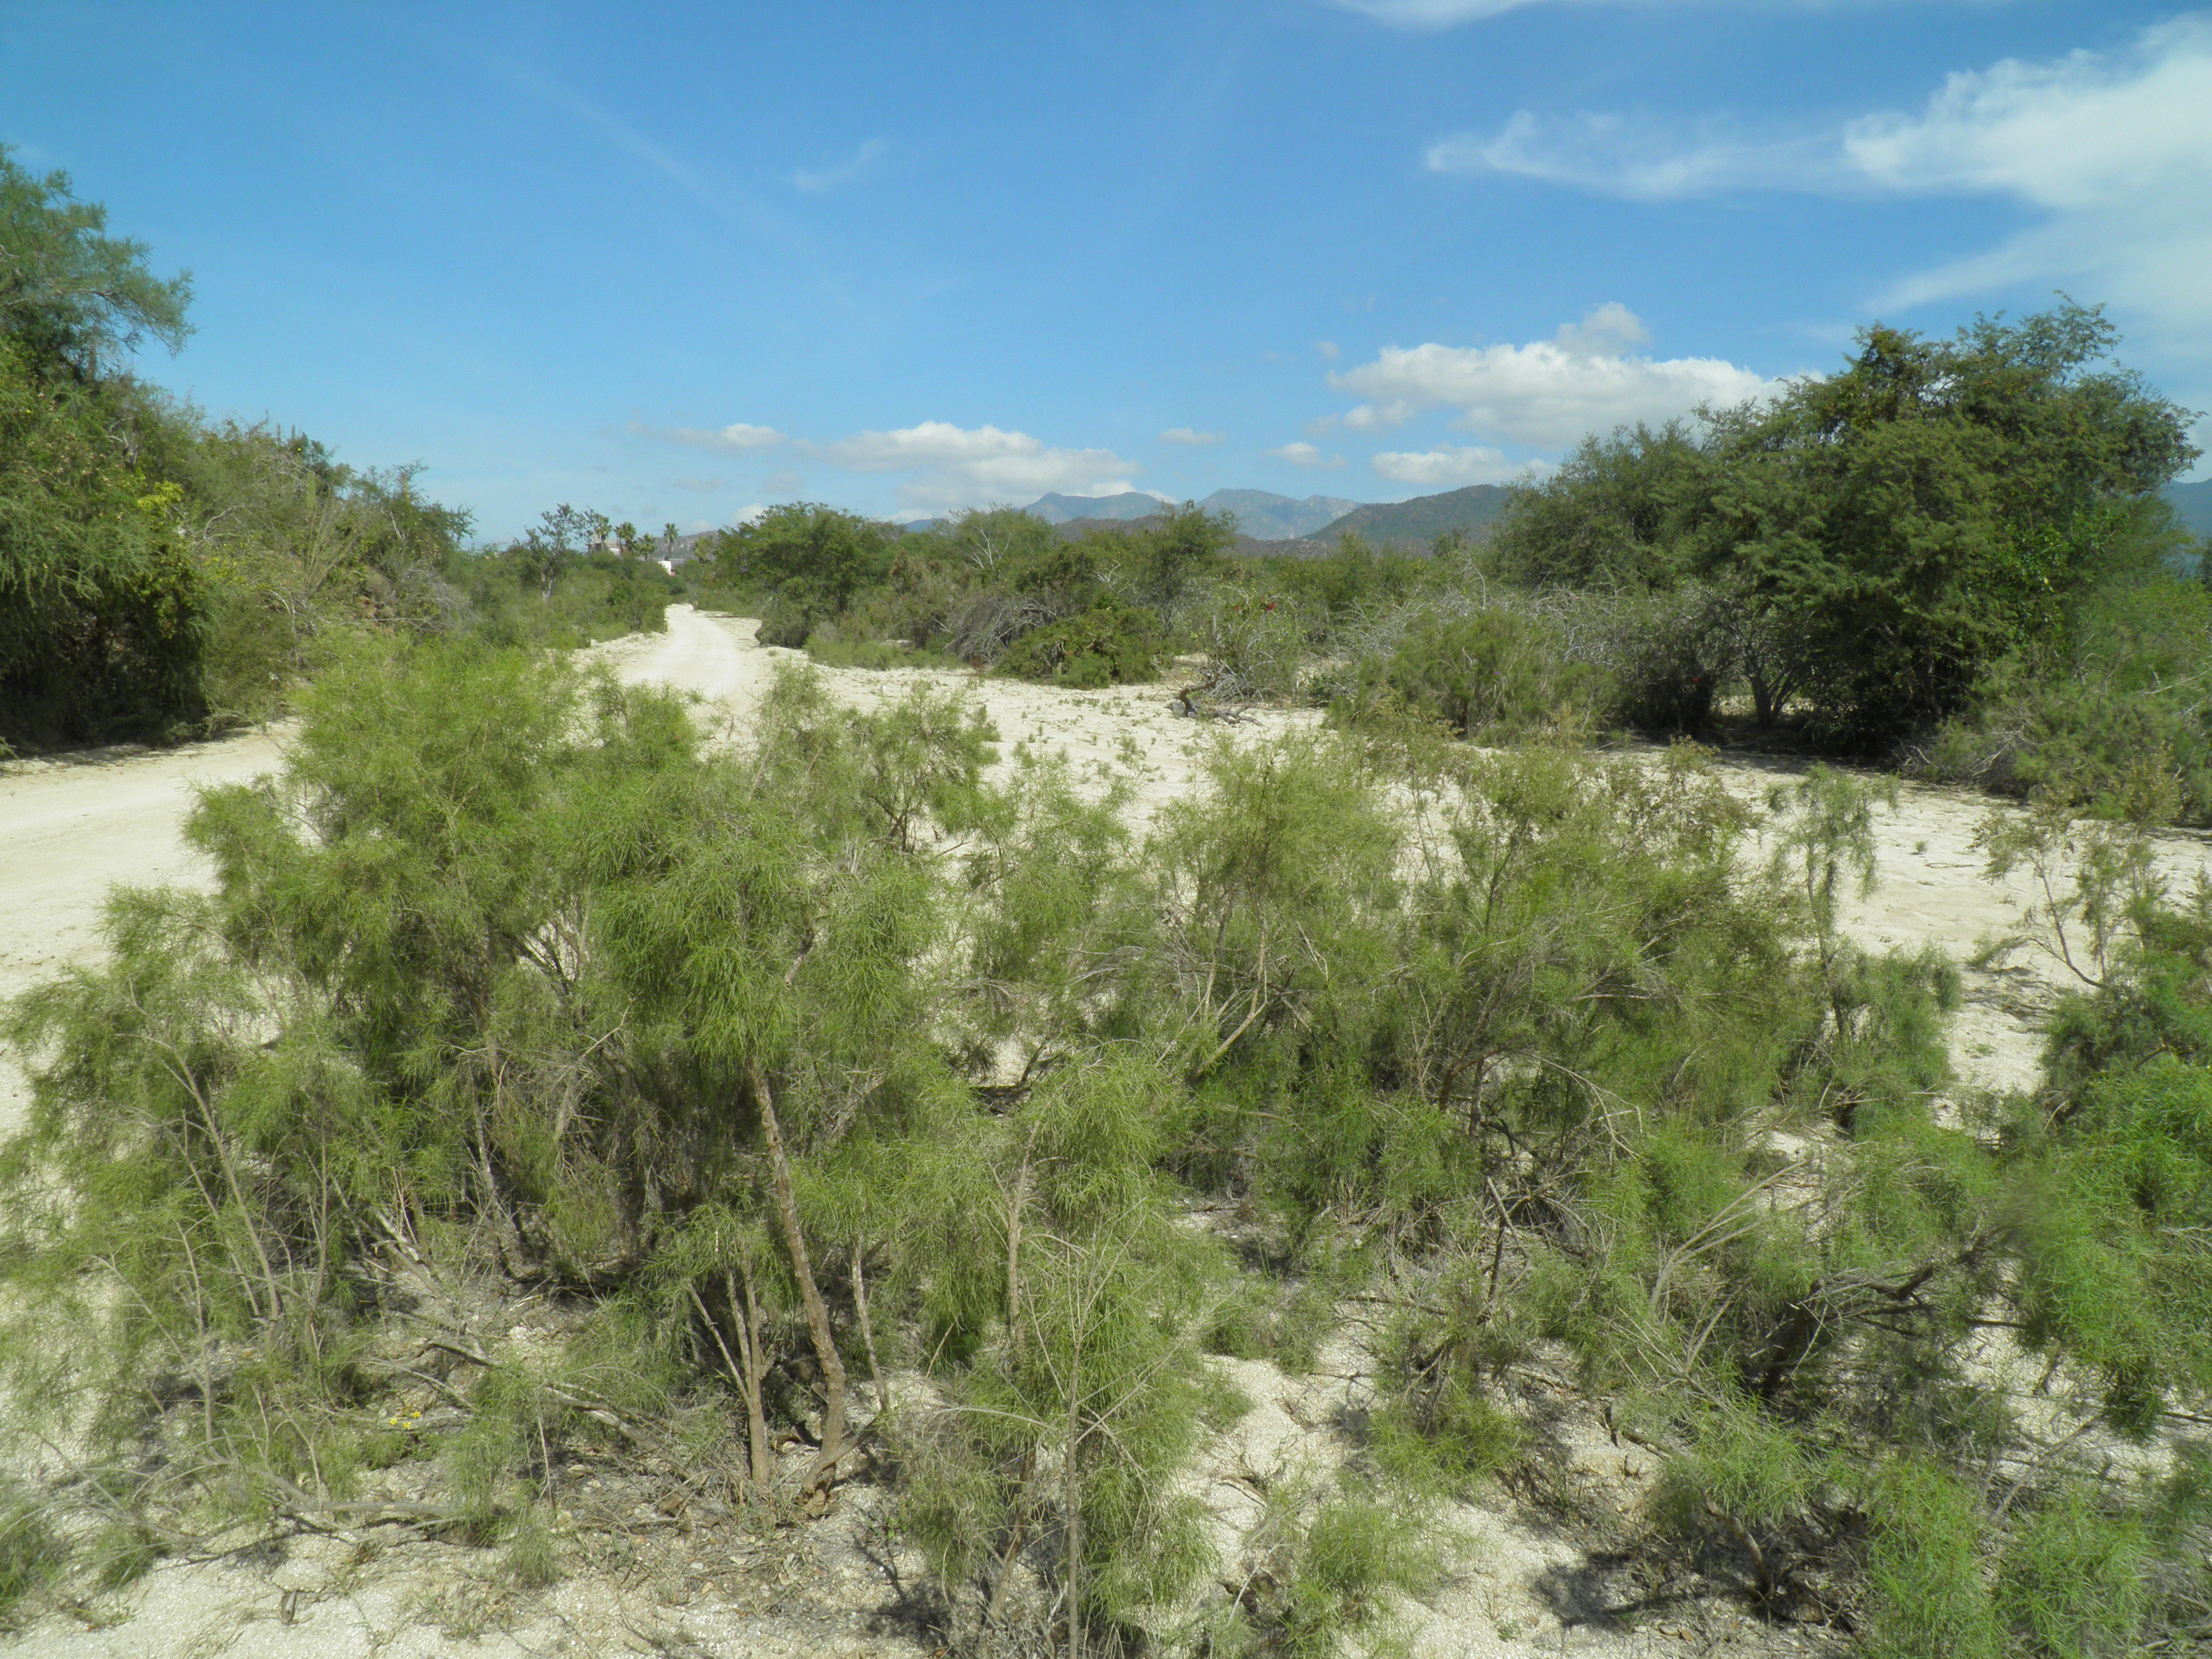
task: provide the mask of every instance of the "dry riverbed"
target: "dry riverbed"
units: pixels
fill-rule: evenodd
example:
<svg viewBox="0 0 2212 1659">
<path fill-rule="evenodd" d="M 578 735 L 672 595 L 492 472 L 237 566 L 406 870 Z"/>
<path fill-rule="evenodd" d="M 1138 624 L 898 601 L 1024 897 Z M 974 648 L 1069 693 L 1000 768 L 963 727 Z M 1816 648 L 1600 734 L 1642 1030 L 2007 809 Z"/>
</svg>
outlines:
<svg viewBox="0 0 2212 1659">
<path fill-rule="evenodd" d="M 216 1654 L 307 1659 L 471 1654 L 918 1655 L 929 1650 L 906 1596 L 918 1565 L 882 1536 L 877 1489 L 856 1484 L 823 1520 L 758 1537 L 731 1526 L 652 1516 L 623 1559 L 596 1559 L 546 1592 L 506 1592 L 489 1553 L 334 1534 L 210 1562 L 164 1562 L 135 1586 L 0 1641 L 0 1650 L 75 1659 L 195 1659 Z M 1606 1541 L 1637 1506 L 1651 1469 L 1649 1455 L 1607 1433 L 1596 1405 L 1538 1368 L 1516 1379 L 1552 1451 L 1545 1492 L 1451 1511 L 1449 1581 L 1429 1603 L 1403 1609 L 1415 1653 L 1468 1656 L 1778 1654 L 1832 1650 L 1825 1633 L 1760 1626 L 1723 1599 L 1662 1600 Z M 110 884 L 202 883 L 210 876 L 179 834 L 195 789 L 270 771 L 282 758 L 282 730 L 166 751 L 115 750 L 14 766 L 0 775 L 0 998 L 97 956 L 100 906 Z M 968 684 L 1009 748 L 1024 743 L 1132 775 L 1143 815 L 1188 790 L 1217 731 L 1244 742 L 1315 720 L 1310 711 L 1267 712 L 1226 729 L 1176 716 L 1162 685 L 1085 692 L 941 673 L 823 670 L 837 697 L 863 707 L 896 698 L 918 678 Z M 1963 963 L 1982 939 L 2014 932 L 2033 895 L 2023 879 L 1992 884 L 1973 839 L 1988 803 L 1953 792 L 1906 785 L 1896 811 L 1880 813 L 1881 885 L 1849 911 L 1851 930 L 1872 945 L 1941 946 Z M 1370 1398 L 1370 1364 L 1352 1322 L 1309 1376 L 1292 1379 L 1263 1361 L 1224 1362 L 1255 1407 L 1209 1446 L 1190 1475 L 1215 1517 L 1227 1571 L 1257 1510 L 1255 1494 L 1302 1470 L 1322 1474 L 1349 1455 Z M 665 634 L 616 640 L 590 653 L 625 680 L 674 685 L 742 724 L 786 653 L 758 646 L 752 623 L 678 607 Z M 2003 970 L 1966 969 L 1967 1003 L 1954 1029 L 1954 1061 L 1966 1087 L 2020 1088 L 2033 1082 L 2041 1021 L 2065 970 L 2030 953 Z M 577 1516 L 618 1522 L 625 1494 L 621 1470 L 573 1469 Z M 2177 833 L 2160 842 L 2160 866 L 2179 885 L 2193 878 L 2208 854 L 2203 840 Z M 1730 787 L 1755 801 L 1795 767 L 1721 758 Z M 0 1131 L 19 1121 L 24 1085 L 12 1057 L 0 1054 Z"/>
</svg>

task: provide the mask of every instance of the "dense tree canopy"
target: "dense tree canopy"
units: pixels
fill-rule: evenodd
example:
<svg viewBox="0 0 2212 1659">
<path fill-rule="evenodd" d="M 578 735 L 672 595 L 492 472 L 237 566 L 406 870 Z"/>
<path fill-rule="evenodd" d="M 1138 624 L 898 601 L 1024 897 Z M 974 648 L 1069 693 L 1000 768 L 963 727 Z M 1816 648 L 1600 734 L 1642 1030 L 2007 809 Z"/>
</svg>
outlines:
<svg viewBox="0 0 2212 1659">
<path fill-rule="evenodd" d="M 1878 325 L 1862 331 L 1858 352 L 1840 374 L 1793 382 L 1774 398 L 1704 413 L 1704 430 L 1638 428 L 1588 441 L 1553 479 L 1515 501 L 1498 536 L 1498 561 L 1506 571 L 1534 583 L 1669 589 L 1691 580 L 1717 584 L 1735 606 L 1735 627 L 1790 660 L 1769 669 L 1801 691 L 1821 730 L 1840 743 L 1875 742 L 1958 709 L 1988 666 L 2010 651 L 2052 641 L 2082 597 L 2100 584 L 2156 567 L 2169 522 L 2156 492 L 2194 461 L 2188 414 L 2108 361 L 2118 336 L 2099 309 L 2070 303 L 2014 324 L 1986 318 L 1942 342 Z"/>
</svg>

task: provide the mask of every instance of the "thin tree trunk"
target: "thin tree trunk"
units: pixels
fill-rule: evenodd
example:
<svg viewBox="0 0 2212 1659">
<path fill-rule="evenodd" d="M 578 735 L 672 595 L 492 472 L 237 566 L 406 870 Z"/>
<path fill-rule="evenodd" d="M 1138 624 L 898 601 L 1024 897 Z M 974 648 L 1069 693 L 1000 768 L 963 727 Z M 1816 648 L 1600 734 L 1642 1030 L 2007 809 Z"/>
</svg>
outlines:
<svg viewBox="0 0 2212 1659">
<path fill-rule="evenodd" d="M 758 1310 L 749 1260 L 740 1263 L 744 1280 L 743 1303 L 740 1308 L 736 1284 L 726 1267 L 724 1271 L 725 1288 L 733 1312 L 744 1372 L 741 1384 L 747 1413 L 748 1441 L 750 1466 L 755 1484 L 765 1488 L 773 1478 L 760 1387 L 767 1368 L 761 1345 Z"/>
<path fill-rule="evenodd" d="M 1084 1539 L 1081 1506 L 1082 1484 L 1079 1465 L 1080 1392 L 1079 1387 L 1081 1349 L 1079 1343 L 1070 1358 L 1062 1472 L 1063 1500 L 1067 1550 L 1067 1577 L 1071 1659 L 1081 1659 L 1085 1646 L 1082 1577 Z"/>
<path fill-rule="evenodd" d="M 1018 1171 L 1015 1190 L 1009 1201 L 1007 1216 L 1006 1310 L 1010 1341 L 1018 1370 L 1026 1361 L 1025 1335 L 1021 1322 L 1021 1279 L 1019 1267 L 1020 1250 L 1030 1173 L 1030 1150 L 1036 1134 L 1033 1128 Z"/>
<path fill-rule="evenodd" d="M 733 1280 L 726 1268 L 723 1274 L 741 1356 L 732 1356 L 710 1311 L 693 1283 L 685 1286 L 696 1308 L 712 1336 L 733 1380 L 738 1381 L 746 1408 L 751 1476 L 756 1486 L 765 1486 L 768 1483 L 765 1428 L 759 1401 L 759 1379 L 755 1363 L 755 1349 L 744 1324 L 744 1312 L 739 1305 Z"/>
<path fill-rule="evenodd" d="M 824 1420 L 819 1455 L 804 1485 L 809 1492 L 824 1489 L 834 1480 L 836 1465 L 845 1453 L 848 1380 L 803 1237 L 788 1159 L 769 1081 L 757 1058 L 748 1057 L 746 1070 L 760 1109 L 770 1156 L 772 1179 L 779 1219 L 800 1293 L 808 1328 L 824 1384 Z"/>
<path fill-rule="evenodd" d="M 998 1570 L 987 1617 L 994 1628 L 1002 1623 L 1006 1601 L 1011 1587 L 1012 1573 L 1026 1536 L 1030 1510 L 1030 1485 L 1034 1474 L 1035 1447 L 1024 1451 L 1018 1480 L 1013 1518 L 1007 1541 L 998 1564 Z"/>
<path fill-rule="evenodd" d="M 852 1261 L 852 1280 L 856 1308 L 874 1389 L 876 1411 L 879 1415 L 889 1409 L 890 1397 L 884 1380 L 873 1337 L 866 1287 L 864 1263 L 864 1242 L 856 1238 Z"/>
<path fill-rule="evenodd" d="M 1010 1345 L 1017 1376 L 1025 1366 L 1027 1345 L 1021 1314 L 1020 1250 L 1035 1133 L 1033 1126 L 1007 1209 L 1006 1302 Z M 1013 1567 L 1025 1540 L 1030 1502 L 1030 1483 L 1034 1475 L 1035 1446 L 1024 1450 L 1017 1482 L 1013 1519 L 994 1587 L 988 1617 L 994 1627 L 1001 1622 Z"/>
</svg>

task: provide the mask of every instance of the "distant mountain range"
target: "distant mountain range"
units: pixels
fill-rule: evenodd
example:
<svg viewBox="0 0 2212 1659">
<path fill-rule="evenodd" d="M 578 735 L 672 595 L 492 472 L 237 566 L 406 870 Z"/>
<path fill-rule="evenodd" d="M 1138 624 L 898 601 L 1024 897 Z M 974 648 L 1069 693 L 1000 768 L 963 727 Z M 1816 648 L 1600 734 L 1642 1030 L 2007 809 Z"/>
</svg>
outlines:
<svg viewBox="0 0 2212 1659">
<path fill-rule="evenodd" d="M 2171 484 L 2163 491 L 2164 497 L 2173 507 L 2185 526 L 2196 536 L 2212 536 L 2212 479 L 2200 482 Z"/>
<path fill-rule="evenodd" d="M 1456 528 L 1478 532 L 1500 511 L 1507 491 L 1498 486 L 1481 485 L 1397 503 L 1370 504 L 1317 495 L 1300 499 L 1255 489 L 1218 489 L 1198 503 L 1205 510 L 1233 514 L 1243 540 L 1271 544 L 1307 541 L 1329 544 L 1351 530 L 1376 544 L 1426 546 L 1438 535 Z M 1074 535 L 1090 523 L 1130 525 L 1161 514 L 1164 504 L 1148 494 L 1131 492 L 1098 498 L 1048 494 L 1025 510 Z"/>
<path fill-rule="evenodd" d="M 1199 505 L 1236 514 L 1241 535 L 1246 541 L 1312 544 L 1316 553 L 1352 532 L 1376 545 L 1425 550 L 1440 536 L 1456 530 L 1484 535 L 1503 511 L 1512 492 L 1507 486 L 1479 484 L 1395 502 L 1365 504 L 1316 495 L 1302 500 L 1257 490 L 1219 489 Z M 1078 526 L 1086 520 L 1134 521 L 1152 517 L 1164 510 L 1158 498 L 1135 491 L 1107 497 L 1047 495 L 1027 509 L 1056 525 Z M 2195 535 L 2212 537 L 2212 480 L 2170 485 L 2163 493 L 2185 526 Z M 1303 547 L 1246 550 L 1303 552 Z"/>
<path fill-rule="evenodd" d="M 1373 545 L 1426 550 L 1438 536 L 1457 530 L 1484 535 L 1503 511 L 1511 492 L 1506 486 L 1480 484 L 1396 502 L 1368 504 L 1319 495 L 1297 499 L 1261 490 L 1219 489 L 1198 504 L 1210 510 L 1235 513 L 1243 542 L 1277 544 L 1243 550 L 1298 555 L 1323 552 L 1347 532 L 1357 532 Z M 1048 494 L 1024 509 L 1075 536 L 1088 524 L 1104 522 L 1126 527 L 1163 513 L 1165 504 L 1152 495 L 1133 491 L 1099 498 Z M 2162 493 L 2191 534 L 2212 538 L 2212 480 L 2169 485 Z M 928 520 L 907 527 L 927 529 L 938 521 Z M 696 538 L 684 538 L 682 557 Z"/>
<path fill-rule="evenodd" d="M 1440 536 L 1455 530 L 1482 534 L 1501 513 L 1511 493 L 1505 486 L 1479 484 L 1398 502 L 1360 506 L 1335 519 L 1318 532 L 1314 539 L 1333 543 L 1354 532 L 1373 544 L 1426 548 Z"/>
<path fill-rule="evenodd" d="M 1227 511 L 1235 514 L 1241 535 L 1257 540 L 1291 539 L 1310 536 L 1363 505 L 1358 501 L 1315 495 L 1301 500 L 1259 490 L 1224 489 L 1216 491 L 1198 504 L 1210 512 Z"/>
<path fill-rule="evenodd" d="M 1316 495 L 1301 500 L 1261 490 L 1219 489 L 1197 504 L 1210 512 L 1229 511 L 1236 515 L 1240 532 L 1249 538 L 1267 540 L 1294 538 L 1311 534 L 1362 505 L 1355 501 Z M 1055 526 L 1079 520 L 1130 521 L 1161 514 L 1164 504 L 1156 497 L 1141 492 L 1127 492 L 1095 498 L 1048 493 L 1024 509 Z"/>
<path fill-rule="evenodd" d="M 1164 506 L 1159 498 L 1146 493 L 1131 491 L 1107 496 L 1086 497 L 1048 493 L 1024 510 L 1056 526 L 1077 520 L 1130 520 L 1161 514 Z"/>
</svg>

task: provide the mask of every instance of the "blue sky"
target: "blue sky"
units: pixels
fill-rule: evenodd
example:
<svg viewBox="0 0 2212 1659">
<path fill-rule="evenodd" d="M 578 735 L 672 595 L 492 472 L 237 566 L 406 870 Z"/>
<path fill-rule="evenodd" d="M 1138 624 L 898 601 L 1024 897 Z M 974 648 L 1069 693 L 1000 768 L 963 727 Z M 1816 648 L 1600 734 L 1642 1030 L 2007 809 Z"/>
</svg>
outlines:
<svg viewBox="0 0 2212 1659">
<path fill-rule="evenodd" d="M 1671 415 L 1834 364 L 1870 319 L 1942 333 L 1979 311 L 2037 309 L 2058 289 L 2111 305 L 2129 362 L 2191 409 L 2212 402 L 2212 13 L 2105 0 L 1190 0 L 1174 4 L 649 5 L 0 3 L 0 137 L 29 166 L 62 168 L 166 270 L 192 270 L 198 334 L 141 368 L 213 412 L 304 428 L 357 465 L 423 464 L 426 489 L 504 537 L 559 500 L 647 524 L 724 525 L 763 502 L 806 497 L 889 515 L 1133 487 L 1180 499 L 1229 485 L 1382 501 L 1510 477 L 1559 457 L 1583 431 Z"/>
</svg>

